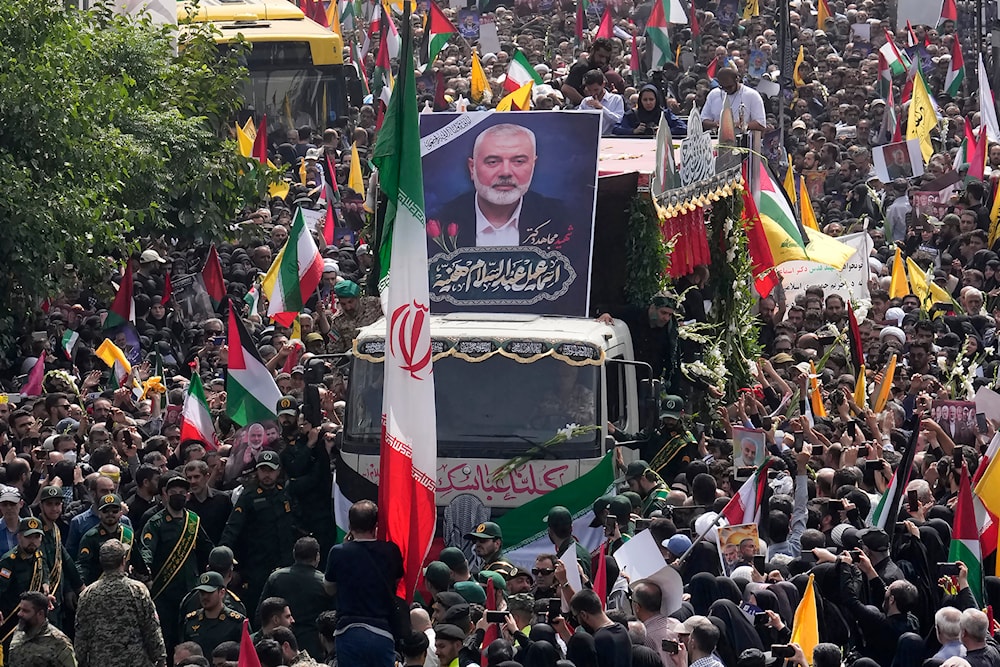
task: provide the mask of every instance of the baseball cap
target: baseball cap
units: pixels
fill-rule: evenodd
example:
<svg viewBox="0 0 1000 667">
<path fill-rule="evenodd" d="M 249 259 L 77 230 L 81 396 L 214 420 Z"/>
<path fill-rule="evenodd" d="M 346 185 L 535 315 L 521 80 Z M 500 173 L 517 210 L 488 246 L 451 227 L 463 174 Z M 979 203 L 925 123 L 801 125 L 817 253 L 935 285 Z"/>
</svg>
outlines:
<svg viewBox="0 0 1000 667">
<path fill-rule="evenodd" d="M 233 552 L 229 547 L 223 546 L 212 548 L 208 558 L 208 566 L 211 570 L 218 571 L 230 571 L 236 562 Z"/>
<path fill-rule="evenodd" d="M 805 122 L 800 119 L 793 121 L 791 128 L 794 129 L 807 129 Z"/>
<path fill-rule="evenodd" d="M 21 495 L 17 488 L 6 486 L 0 487 L 0 503 L 5 502 L 10 502 L 17 503 L 21 501 Z"/>
<path fill-rule="evenodd" d="M 201 574 L 198 580 L 198 585 L 193 589 L 200 592 L 213 592 L 225 588 L 225 582 L 221 574 L 217 572 L 206 572 Z"/>
<path fill-rule="evenodd" d="M 668 551 L 677 556 L 683 555 L 691 547 L 692 543 L 690 539 L 685 535 L 677 533 L 661 543 Z"/>
<path fill-rule="evenodd" d="M 548 512 L 544 518 L 544 522 L 553 528 L 566 527 L 572 526 L 573 519 L 571 512 L 565 507 L 561 506 L 553 506 Z"/>
<path fill-rule="evenodd" d="M 661 398 L 660 419 L 669 418 L 680 419 L 683 409 L 683 401 L 679 396 L 673 395 L 666 395 Z"/>
<path fill-rule="evenodd" d="M 623 477 L 620 481 L 625 481 L 631 479 L 637 479 L 643 476 L 646 471 L 650 469 L 650 467 L 648 463 L 642 460 L 638 460 L 632 462 L 627 465 L 625 473 Z"/>
<path fill-rule="evenodd" d="M 178 474 L 174 476 L 169 476 L 166 480 L 161 482 L 162 492 L 176 486 L 182 486 L 187 489 L 190 489 L 190 484 L 186 478 Z"/>
<path fill-rule="evenodd" d="M 596 517 L 590 522 L 590 527 L 597 527 L 602 524 L 602 520 L 599 515 L 604 510 L 608 509 L 612 496 L 602 496 L 593 502 L 593 511 Z"/>
<path fill-rule="evenodd" d="M 101 497 L 98 507 L 98 511 L 102 511 L 109 507 L 122 507 L 122 498 L 117 494 L 107 494 Z"/>
<path fill-rule="evenodd" d="M 140 258 L 140 263 L 150 263 L 152 262 L 164 264 L 167 261 L 159 255 L 155 250 L 146 250 L 141 253 Z"/>
<path fill-rule="evenodd" d="M 476 528 L 465 535 L 465 539 L 469 540 L 474 539 L 502 539 L 502 532 L 498 524 L 491 522 L 484 522 L 479 524 Z"/>
<path fill-rule="evenodd" d="M 631 501 L 623 496 L 619 495 L 612 498 L 609 505 L 609 515 L 613 516 L 620 522 L 627 521 L 631 515 L 632 507 Z"/>
<path fill-rule="evenodd" d="M 424 572 L 424 579 L 437 590 L 446 590 L 449 586 L 451 582 L 451 571 L 447 564 L 441 561 L 433 561 L 429 563 Z"/>
<path fill-rule="evenodd" d="M 323 335 L 317 332 L 311 332 L 306 335 L 305 342 L 307 343 L 316 341 L 321 342 L 323 341 Z"/>
<path fill-rule="evenodd" d="M 282 396 L 277 403 L 277 412 L 278 416 L 285 415 L 290 415 L 294 416 L 298 414 L 299 402 L 294 396 Z"/>
<path fill-rule="evenodd" d="M 486 598 L 485 592 L 480 584 L 474 581 L 463 581 L 454 583 L 454 591 L 463 597 L 466 602 L 478 604 L 485 604 Z M 449 608 L 449 610 L 457 607 L 466 606 L 466 613 L 468 613 L 468 606 L 459 604 Z"/>
<path fill-rule="evenodd" d="M 40 494 L 40 501 L 44 502 L 45 500 L 54 499 L 64 500 L 64 496 L 61 487 L 53 486 L 46 486 L 41 489 Z"/>
<path fill-rule="evenodd" d="M 32 517 L 27 517 L 20 520 L 18 531 L 21 535 L 29 536 L 37 534 L 42 536 L 43 532 L 42 525 L 39 519 Z"/>
<path fill-rule="evenodd" d="M 772 357 L 771 362 L 773 364 L 779 364 L 790 363 L 794 361 L 794 357 L 790 354 L 786 352 L 780 352 Z"/>
<path fill-rule="evenodd" d="M 280 459 L 278 453 L 270 450 L 264 450 L 257 456 L 256 468 L 267 467 L 273 470 L 277 470 L 280 466 Z"/>
<path fill-rule="evenodd" d="M 487 586 L 489 579 L 493 581 L 495 589 L 503 591 L 506 591 L 507 585 L 507 580 L 500 572 L 488 570 L 483 570 L 478 573 L 477 577 L 482 585 L 481 588 L 485 588 Z"/>
<path fill-rule="evenodd" d="M 465 554 L 459 549 L 455 547 L 447 547 L 440 552 L 439 556 L 439 560 L 445 563 L 451 570 L 464 569 L 468 564 Z"/>
<path fill-rule="evenodd" d="M 885 552 L 889 550 L 890 541 L 887 533 L 883 530 L 876 528 L 869 528 L 859 531 L 861 541 L 863 545 L 874 551 L 881 552 Z"/>
<path fill-rule="evenodd" d="M 99 550 L 100 557 L 103 559 L 107 559 L 113 556 L 118 558 L 122 558 L 128 553 L 129 547 L 119 540 L 115 538 L 111 538 L 102 543 Z"/>
<path fill-rule="evenodd" d="M 304 366 L 299 365 L 291 368 L 291 374 L 294 378 L 295 375 L 304 375 L 305 370 Z"/>
</svg>

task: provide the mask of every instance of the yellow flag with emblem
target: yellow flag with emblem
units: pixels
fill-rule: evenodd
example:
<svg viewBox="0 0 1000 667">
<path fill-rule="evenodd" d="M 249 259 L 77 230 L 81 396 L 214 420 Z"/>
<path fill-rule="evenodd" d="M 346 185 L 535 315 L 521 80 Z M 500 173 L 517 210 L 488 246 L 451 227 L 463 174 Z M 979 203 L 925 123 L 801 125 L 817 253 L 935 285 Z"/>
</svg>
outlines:
<svg viewBox="0 0 1000 667">
<path fill-rule="evenodd" d="M 361 163 L 356 142 L 352 144 L 351 153 L 351 162 L 349 171 L 348 186 L 357 193 L 363 195 L 365 192 L 364 184 L 362 176 Z"/>
<path fill-rule="evenodd" d="M 793 81 L 796 86 L 804 86 L 805 83 L 799 72 L 800 66 L 804 61 L 804 46 L 800 45 L 800 50 L 797 56 L 793 71 Z"/>
<path fill-rule="evenodd" d="M 500 100 L 496 107 L 496 111 L 525 111 L 530 110 L 531 104 L 531 93 L 533 86 L 533 79 L 529 81 Z"/>
<path fill-rule="evenodd" d="M 470 96 L 473 102 L 480 103 L 482 102 L 487 91 L 489 91 L 489 85 L 488 80 L 477 52 L 474 49 L 472 57 L 470 88 Z"/>
<path fill-rule="evenodd" d="M 910 103 L 907 127 L 907 139 L 919 139 L 922 156 L 925 163 L 930 159 L 934 151 L 931 136 L 932 131 L 937 125 L 937 115 L 922 76 L 918 73 L 913 80 L 913 89 Z"/>
<path fill-rule="evenodd" d="M 891 279 L 889 293 L 890 298 L 902 298 L 910 294 L 910 291 L 900 247 L 896 246 L 891 273 Z"/>
</svg>

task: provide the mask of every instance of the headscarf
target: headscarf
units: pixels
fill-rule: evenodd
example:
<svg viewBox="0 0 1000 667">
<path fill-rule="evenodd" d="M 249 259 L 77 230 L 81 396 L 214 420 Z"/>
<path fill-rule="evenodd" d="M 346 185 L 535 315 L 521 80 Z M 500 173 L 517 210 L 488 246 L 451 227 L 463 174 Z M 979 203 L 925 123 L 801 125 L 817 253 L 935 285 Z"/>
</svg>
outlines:
<svg viewBox="0 0 1000 667">
<path fill-rule="evenodd" d="M 716 576 L 716 582 L 718 594 L 718 599 L 723 599 L 731 601 L 735 604 L 739 604 L 742 600 L 742 593 L 736 582 L 731 578 L 724 576 Z"/>
<path fill-rule="evenodd" d="M 730 644 L 736 655 L 749 648 L 756 648 L 763 651 L 764 647 L 754 626 L 737 604 L 729 600 L 718 600 L 711 607 L 709 617 L 721 619 L 728 629 L 728 636 Z"/>
<path fill-rule="evenodd" d="M 656 651 L 644 645 L 633 645 L 631 650 L 632 654 L 632 667 L 662 667 L 662 662 Z"/>
<path fill-rule="evenodd" d="M 593 636 L 584 632 L 576 632 L 567 643 L 567 659 L 573 662 L 576 667 L 598 667 L 596 648 Z"/>
<path fill-rule="evenodd" d="M 522 663 L 526 667 L 555 667 L 557 662 L 560 658 L 559 652 L 554 645 L 547 641 L 543 640 L 533 641 L 526 651 Z"/>
<path fill-rule="evenodd" d="M 681 573 L 683 581 L 691 581 L 700 573 L 708 573 L 713 577 L 721 573 L 721 565 L 718 551 L 714 544 L 702 540 L 693 546 L 688 556 L 684 561 Z"/>
<path fill-rule="evenodd" d="M 662 94 L 658 87 L 653 84 L 646 84 L 639 91 L 637 104 L 634 110 L 636 124 L 644 123 L 648 126 L 657 125 L 662 121 L 662 111 L 663 105 Z M 656 98 L 656 105 L 652 111 L 646 111 L 641 102 L 642 94 L 647 91 L 652 92 Z"/>
<path fill-rule="evenodd" d="M 693 576 L 688 586 L 691 605 L 696 615 L 706 615 L 713 602 L 719 598 L 717 582 L 715 576 L 705 572 L 701 572 Z"/>
</svg>

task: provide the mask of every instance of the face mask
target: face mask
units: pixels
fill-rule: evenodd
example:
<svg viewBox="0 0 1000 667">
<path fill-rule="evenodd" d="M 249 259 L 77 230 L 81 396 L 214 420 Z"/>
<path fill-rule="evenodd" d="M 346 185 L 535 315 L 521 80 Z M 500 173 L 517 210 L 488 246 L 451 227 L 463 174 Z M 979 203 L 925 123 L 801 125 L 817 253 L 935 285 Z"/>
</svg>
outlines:
<svg viewBox="0 0 1000 667">
<path fill-rule="evenodd" d="M 64 460 L 74 465 L 76 464 L 77 460 L 77 452 L 73 451 L 64 452 Z"/>
<path fill-rule="evenodd" d="M 176 511 L 184 509 L 186 504 L 186 500 L 187 500 L 185 495 L 173 495 L 168 497 L 168 504 L 170 508 Z"/>
</svg>

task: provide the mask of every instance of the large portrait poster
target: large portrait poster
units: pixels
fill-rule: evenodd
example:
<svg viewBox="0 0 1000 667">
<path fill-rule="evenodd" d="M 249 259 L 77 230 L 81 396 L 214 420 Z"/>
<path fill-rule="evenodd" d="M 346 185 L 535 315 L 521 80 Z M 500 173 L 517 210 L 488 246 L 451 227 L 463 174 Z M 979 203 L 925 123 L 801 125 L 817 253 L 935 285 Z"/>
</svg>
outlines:
<svg viewBox="0 0 1000 667">
<path fill-rule="evenodd" d="M 590 269 L 597 186 L 600 112 L 486 112 L 421 114 L 420 123 L 432 312 L 490 311 L 587 316 L 589 307 Z"/>
</svg>

